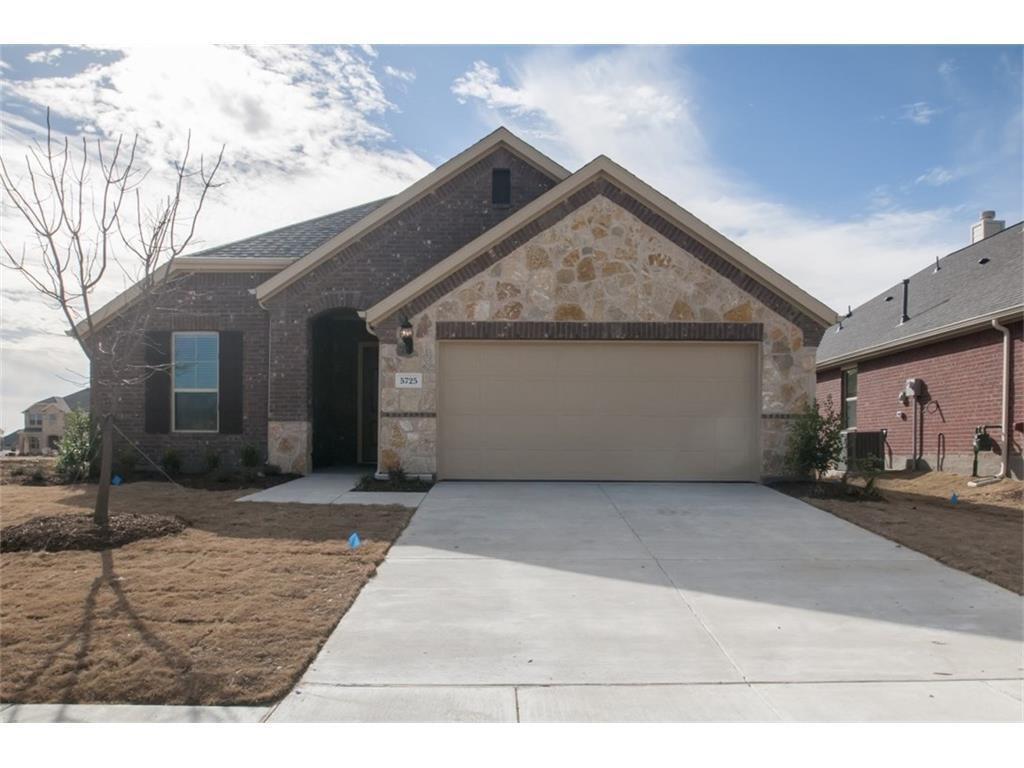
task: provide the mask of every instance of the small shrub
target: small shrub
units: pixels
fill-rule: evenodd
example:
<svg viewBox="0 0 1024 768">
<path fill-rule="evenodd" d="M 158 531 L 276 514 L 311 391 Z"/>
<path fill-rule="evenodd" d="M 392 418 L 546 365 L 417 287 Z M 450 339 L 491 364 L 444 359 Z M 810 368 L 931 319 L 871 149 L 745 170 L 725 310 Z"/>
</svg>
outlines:
<svg viewBox="0 0 1024 768">
<path fill-rule="evenodd" d="M 877 479 L 884 471 L 884 461 L 878 456 L 869 456 L 855 460 L 849 464 L 849 471 L 864 478 L 865 483 L 860 493 L 863 497 L 871 499 L 880 499 L 881 495 L 875 484 Z"/>
<path fill-rule="evenodd" d="M 24 481 L 25 484 L 38 485 L 42 485 L 46 484 L 46 477 L 42 470 L 37 468 L 32 471 L 30 476 Z"/>
<path fill-rule="evenodd" d="M 220 483 L 225 484 L 232 482 L 235 476 L 227 469 L 222 469 L 216 474 L 215 478 L 216 482 Z"/>
<path fill-rule="evenodd" d="M 161 460 L 161 465 L 166 473 L 172 476 L 180 474 L 182 467 L 182 460 L 180 455 L 175 449 L 166 449 Z"/>
<path fill-rule="evenodd" d="M 211 447 L 207 449 L 204 458 L 207 472 L 212 473 L 216 471 L 220 467 L 221 461 L 220 453 Z"/>
<path fill-rule="evenodd" d="M 76 409 L 65 416 L 65 431 L 58 448 L 58 457 L 55 470 L 58 477 L 64 482 L 70 483 L 83 481 L 90 476 L 91 466 L 98 454 L 100 445 L 100 437 L 88 413 Z"/>
<path fill-rule="evenodd" d="M 118 463 L 126 475 L 132 474 L 136 471 L 139 459 L 138 453 L 132 448 L 126 448 L 118 455 Z"/>
<path fill-rule="evenodd" d="M 246 484 L 252 483 L 256 480 L 257 476 L 256 470 L 251 467 L 246 466 L 242 469 L 241 473 L 242 479 Z"/>
<path fill-rule="evenodd" d="M 260 454 L 257 448 L 250 444 L 242 447 L 240 454 L 240 458 L 242 466 L 248 469 L 253 470 L 259 466 L 260 462 Z"/>
<path fill-rule="evenodd" d="M 401 483 L 407 481 L 407 474 L 402 466 L 397 464 L 388 469 L 388 476 L 390 480 Z"/>
<path fill-rule="evenodd" d="M 786 460 L 787 468 L 796 474 L 802 476 L 814 475 L 819 479 L 828 471 L 837 466 L 842 454 L 843 442 L 841 419 L 834 406 L 830 395 L 820 409 L 817 400 L 805 406 L 791 425 L 789 433 Z"/>
<path fill-rule="evenodd" d="M 266 463 L 263 468 L 263 474 L 268 477 L 281 475 L 281 469 L 278 465 L 270 463 Z"/>
<path fill-rule="evenodd" d="M 20 466 L 15 466 L 11 471 L 11 476 L 23 476 L 25 473 L 25 468 Z"/>
</svg>

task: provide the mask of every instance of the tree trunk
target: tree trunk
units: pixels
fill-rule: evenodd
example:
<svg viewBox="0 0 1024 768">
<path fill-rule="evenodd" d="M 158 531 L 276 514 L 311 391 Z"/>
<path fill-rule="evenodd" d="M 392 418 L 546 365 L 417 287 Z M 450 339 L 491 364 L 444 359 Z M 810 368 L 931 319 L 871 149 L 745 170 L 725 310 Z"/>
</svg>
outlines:
<svg viewBox="0 0 1024 768">
<path fill-rule="evenodd" d="M 98 488 L 94 513 L 94 522 L 98 527 L 107 528 L 109 523 L 109 496 L 112 467 L 112 414 L 106 414 L 103 419 L 103 423 L 101 439 L 101 461 Z"/>
</svg>

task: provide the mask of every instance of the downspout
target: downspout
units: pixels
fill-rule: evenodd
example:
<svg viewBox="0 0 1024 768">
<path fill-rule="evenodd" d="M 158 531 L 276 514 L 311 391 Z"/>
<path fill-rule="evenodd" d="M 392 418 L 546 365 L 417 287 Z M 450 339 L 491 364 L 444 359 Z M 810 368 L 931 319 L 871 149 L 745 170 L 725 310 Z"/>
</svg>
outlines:
<svg viewBox="0 0 1024 768">
<path fill-rule="evenodd" d="M 1009 403 L 1009 386 L 1011 359 L 1011 337 L 1010 330 L 994 318 L 991 322 L 993 328 L 1003 333 L 1002 406 L 1000 426 L 1002 434 L 1002 459 L 999 471 L 993 476 L 967 482 L 969 487 L 977 487 L 995 483 L 1004 479 L 1007 475 L 1009 463 L 1009 452 L 1011 445 L 1011 438 Z"/>
</svg>

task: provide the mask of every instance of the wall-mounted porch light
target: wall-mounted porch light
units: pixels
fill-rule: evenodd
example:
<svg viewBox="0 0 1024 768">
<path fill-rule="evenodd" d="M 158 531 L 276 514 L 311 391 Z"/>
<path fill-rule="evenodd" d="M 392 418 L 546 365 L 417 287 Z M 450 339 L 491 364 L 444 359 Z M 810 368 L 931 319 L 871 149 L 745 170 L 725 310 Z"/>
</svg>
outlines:
<svg viewBox="0 0 1024 768">
<path fill-rule="evenodd" d="M 400 326 L 399 333 L 400 351 L 403 351 L 405 355 L 411 355 L 413 351 L 413 338 L 414 334 L 412 325 L 407 317 L 403 317 Z"/>
</svg>

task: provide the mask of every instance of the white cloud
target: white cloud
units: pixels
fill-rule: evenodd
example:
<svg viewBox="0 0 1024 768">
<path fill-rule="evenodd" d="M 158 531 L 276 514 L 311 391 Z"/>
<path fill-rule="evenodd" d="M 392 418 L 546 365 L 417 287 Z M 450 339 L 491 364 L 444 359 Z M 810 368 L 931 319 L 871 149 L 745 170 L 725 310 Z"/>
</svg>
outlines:
<svg viewBox="0 0 1024 768">
<path fill-rule="evenodd" d="M 372 54 L 360 48 L 258 47 L 196 47 L 184 49 L 129 49 L 99 57 L 83 71 L 64 76 L 2 81 L 5 95 L 41 110 L 48 105 L 56 116 L 74 126 L 70 132 L 110 138 L 120 133 L 139 135 L 141 155 L 149 169 L 145 190 L 156 196 L 167 186 L 173 160 L 179 157 L 189 130 L 193 134 L 193 151 L 214 155 L 222 143 L 227 147 L 220 187 L 202 213 L 196 250 L 392 194 L 429 172 L 432 166 L 411 151 L 394 145 L 383 119 L 393 107 L 372 69 Z M 8 430 L 18 426 L 20 410 L 41 397 L 75 389 L 54 376 L 66 368 L 87 373 L 83 356 L 65 336 L 61 315 L 28 294 L 21 278 L 3 269 L 0 326 L 4 368 L 1 425 Z M 29 141 L 39 138 L 39 126 L 5 109 L 1 115 L 4 158 L 19 162 Z M 19 246 L 27 233 L 8 206 L 3 209 L 3 240 Z M 97 301 L 109 299 L 128 282 L 115 275 Z"/>
<path fill-rule="evenodd" d="M 959 69 L 958 68 L 954 59 L 948 59 L 941 61 L 937 68 L 937 71 L 942 77 L 947 78 Z"/>
<path fill-rule="evenodd" d="M 917 177 L 915 184 L 923 184 L 936 187 L 944 185 L 954 180 L 958 176 L 954 172 L 940 166 L 937 166 L 932 168 L 925 173 Z"/>
<path fill-rule="evenodd" d="M 31 63 L 42 63 L 51 65 L 56 63 L 62 56 L 66 52 L 60 46 L 52 49 L 37 51 L 25 56 L 25 60 Z"/>
<path fill-rule="evenodd" d="M 929 125 L 933 119 L 941 111 L 929 105 L 927 102 L 920 101 L 908 105 L 904 105 L 901 119 L 911 122 L 917 125 Z"/>
<path fill-rule="evenodd" d="M 416 78 L 416 71 L 399 69 L 390 65 L 385 65 L 383 69 L 384 73 L 388 76 L 404 82 L 414 82 Z"/>
<path fill-rule="evenodd" d="M 894 195 L 884 185 L 875 189 L 863 214 L 849 220 L 832 218 L 774 200 L 772 196 L 723 170 L 699 127 L 699 110 L 684 74 L 663 50 L 643 48 L 597 53 L 578 61 L 561 52 L 547 51 L 524 58 L 506 73 L 486 62 L 477 62 L 454 82 L 452 90 L 461 101 L 477 104 L 490 124 L 506 124 L 513 130 L 533 137 L 543 149 L 577 167 L 604 152 L 784 275 L 834 308 L 859 304 L 886 287 L 904 272 L 912 271 L 957 243 L 956 216 L 951 210 L 909 210 L 900 208 Z"/>
</svg>

